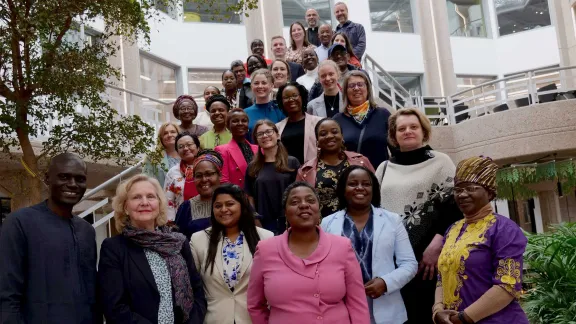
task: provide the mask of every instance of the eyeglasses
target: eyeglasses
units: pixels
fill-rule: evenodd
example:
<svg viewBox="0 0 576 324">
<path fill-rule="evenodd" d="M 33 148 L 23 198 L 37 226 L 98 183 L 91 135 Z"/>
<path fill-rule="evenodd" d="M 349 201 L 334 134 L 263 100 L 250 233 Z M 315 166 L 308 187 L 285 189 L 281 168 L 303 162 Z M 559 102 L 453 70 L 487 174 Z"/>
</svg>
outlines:
<svg viewBox="0 0 576 324">
<path fill-rule="evenodd" d="M 295 95 L 289 96 L 287 96 L 283 97 L 283 101 L 295 101 L 299 99 L 300 95 L 296 94 Z"/>
<path fill-rule="evenodd" d="M 364 89 L 366 87 L 366 83 L 364 82 L 359 82 L 355 83 L 349 83 L 348 85 L 348 89 L 356 89 L 354 88 Z"/>
<path fill-rule="evenodd" d="M 190 107 L 186 107 L 182 108 L 179 108 L 179 111 L 182 112 L 191 112 L 195 111 L 195 109 Z"/>
<path fill-rule="evenodd" d="M 261 132 L 257 132 L 256 134 L 256 138 L 261 138 L 265 136 L 271 136 L 276 132 L 272 129 L 268 129 L 268 130 Z"/>
<path fill-rule="evenodd" d="M 455 187 L 453 190 L 453 191 L 455 195 L 459 195 L 465 192 L 469 194 L 471 194 L 483 188 L 481 186 L 473 185 L 468 185 L 470 186 L 462 187 Z"/>
<path fill-rule="evenodd" d="M 186 148 L 190 150 L 195 147 L 196 147 L 196 144 L 194 143 L 190 143 L 186 144 L 178 145 L 177 149 L 180 150 L 182 150 Z"/>
<path fill-rule="evenodd" d="M 194 175 L 194 179 L 197 180 L 203 180 L 201 179 L 206 178 L 208 179 L 213 177 L 217 175 L 219 173 L 215 171 L 213 171 L 211 172 L 199 173 L 195 173 Z"/>
</svg>

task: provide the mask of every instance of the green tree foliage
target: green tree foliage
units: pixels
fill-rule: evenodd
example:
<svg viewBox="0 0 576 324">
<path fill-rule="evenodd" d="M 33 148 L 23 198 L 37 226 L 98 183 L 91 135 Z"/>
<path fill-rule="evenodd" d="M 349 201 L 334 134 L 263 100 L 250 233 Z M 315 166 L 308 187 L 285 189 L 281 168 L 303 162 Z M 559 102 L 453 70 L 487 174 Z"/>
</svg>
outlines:
<svg viewBox="0 0 576 324">
<path fill-rule="evenodd" d="M 113 161 L 120 165 L 132 164 L 136 156 L 146 152 L 152 145 L 153 129 L 137 116 L 125 116 L 118 113 L 101 94 L 105 93 L 107 80 L 121 79 L 120 71 L 109 63 L 109 58 L 117 54 L 119 48 L 116 41 L 120 35 L 127 41 L 134 41 L 139 38 L 149 41 L 149 21 L 160 17 L 154 5 L 175 6 L 183 0 L 3 0 L 0 4 L 0 94 L 3 98 L 0 102 L 0 147 L 4 153 L 18 151 L 22 152 L 22 162 L 28 170 L 30 203 L 40 200 L 42 185 L 39 178 L 39 161 L 64 151 L 73 151 L 96 162 L 102 160 Z M 96 19 L 103 20 L 106 27 L 98 42 L 86 43 L 70 41 L 68 35 L 85 24 L 89 24 Z M 257 0 L 188 0 L 221 11 L 220 7 L 214 6 L 218 2 L 225 2 L 227 12 L 242 12 L 256 7 Z M 39 138 L 43 139 L 41 150 L 33 147 L 32 143 Z"/>
<path fill-rule="evenodd" d="M 531 323 L 540 324 L 559 324 L 576 323 L 576 222 L 553 226 L 552 232 L 543 234 L 528 234 L 529 240 L 524 258 L 528 271 L 524 282 L 529 286 L 523 302 L 523 306 L 529 317 Z"/>
</svg>

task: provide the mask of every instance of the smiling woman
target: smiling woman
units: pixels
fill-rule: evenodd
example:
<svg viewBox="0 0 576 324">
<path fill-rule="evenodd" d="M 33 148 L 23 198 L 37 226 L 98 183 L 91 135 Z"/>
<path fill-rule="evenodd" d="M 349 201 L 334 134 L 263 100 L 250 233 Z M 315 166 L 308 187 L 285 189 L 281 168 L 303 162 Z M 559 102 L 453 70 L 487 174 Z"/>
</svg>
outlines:
<svg viewBox="0 0 576 324">
<path fill-rule="evenodd" d="M 207 316 L 204 323 L 209 324 L 234 323 L 239 324 L 251 324 L 246 305 L 248 285 L 252 263 L 252 259 L 258 242 L 274 236 L 272 232 L 256 227 L 253 213 L 245 194 L 240 187 L 230 184 L 224 184 L 215 190 L 211 201 L 212 207 L 212 213 L 210 218 L 212 226 L 205 230 L 193 234 L 190 245 L 196 264 L 202 276 L 206 294 L 210 297 Z"/>
<path fill-rule="evenodd" d="M 339 202 L 339 211 L 323 219 L 322 228 L 328 233 L 344 236 L 350 239 L 361 269 L 365 292 L 368 301 L 372 323 L 404 323 L 407 319 L 406 311 L 400 290 L 405 285 L 413 278 L 417 271 L 417 263 L 406 231 L 399 215 L 380 208 L 380 197 L 378 181 L 372 171 L 362 166 L 354 165 L 343 171 L 339 178 L 336 191 Z"/>
<path fill-rule="evenodd" d="M 155 153 L 159 155 L 161 159 L 160 163 L 153 161 L 151 156 L 147 157 L 145 164 L 143 168 L 143 173 L 149 176 L 157 179 L 160 184 L 164 184 L 167 171 L 169 170 L 180 162 L 180 157 L 176 149 L 175 140 L 178 134 L 178 125 L 172 122 L 165 123 L 159 128 L 157 142 Z"/>
<path fill-rule="evenodd" d="M 288 117 L 284 119 L 276 124 L 278 128 L 282 142 L 286 148 L 289 155 L 294 156 L 301 164 L 312 159 L 316 156 L 316 140 L 314 134 L 314 129 L 317 123 L 321 118 L 306 113 L 308 91 L 303 86 L 295 82 L 280 86 L 276 100 L 283 112 Z"/>
<path fill-rule="evenodd" d="M 349 240 L 323 231 L 318 225 L 320 218 L 318 196 L 309 184 L 302 182 L 294 182 L 286 190 L 281 201 L 290 227 L 284 234 L 259 243 L 253 264 L 248 295 L 248 308 L 253 324 L 262 324 L 289 323 L 295 318 L 304 323 L 314 323 L 319 319 L 326 323 L 355 324 L 369 324 L 370 319 L 359 266 Z"/>
<path fill-rule="evenodd" d="M 206 109 L 209 114 L 213 127 L 212 129 L 205 133 L 199 138 L 202 149 L 212 149 L 219 145 L 227 144 L 232 139 L 232 135 L 226 126 L 226 119 L 230 108 L 230 104 L 225 96 L 219 94 L 210 97 L 206 104 Z"/>
<path fill-rule="evenodd" d="M 176 215 L 175 222 L 181 233 L 185 234 L 188 239 L 194 233 L 203 230 L 210 226 L 211 201 L 214 191 L 220 184 L 223 163 L 222 158 L 218 152 L 211 150 L 201 150 L 197 155 L 192 166 L 194 182 L 198 195 L 189 199 L 180 205 Z"/>
</svg>

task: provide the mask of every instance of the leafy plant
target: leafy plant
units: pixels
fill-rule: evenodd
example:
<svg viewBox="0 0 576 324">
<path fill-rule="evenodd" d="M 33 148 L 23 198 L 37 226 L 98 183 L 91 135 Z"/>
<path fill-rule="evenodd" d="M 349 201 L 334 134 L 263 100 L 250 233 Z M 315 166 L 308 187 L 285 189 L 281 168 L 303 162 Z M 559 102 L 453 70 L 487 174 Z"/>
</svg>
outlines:
<svg viewBox="0 0 576 324">
<path fill-rule="evenodd" d="M 0 136 L 0 149 L 4 153 L 21 152 L 21 163 L 26 172 L 26 181 L 11 192 L 11 197 L 28 200 L 12 206 L 23 205 L 40 201 L 43 187 L 41 180 L 41 162 L 61 152 L 73 151 L 94 162 L 107 161 L 123 166 L 132 163 L 137 156 L 147 152 L 153 141 L 153 129 L 138 116 L 127 116 L 119 114 L 102 95 L 109 80 L 121 80 L 122 76 L 119 68 L 111 64 L 109 58 L 116 56 L 120 49 L 117 41 L 121 38 L 126 42 L 133 42 L 140 38 L 149 42 L 150 27 L 148 22 L 161 17 L 155 6 L 178 6 L 183 0 L 5 0 L 0 2 L 0 98 Z M 76 41 L 70 38 L 71 33 L 89 25 L 97 19 L 104 22 L 105 29 L 96 42 Z M 219 13 L 222 7 L 213 6 L 217 2 L 225 1 L 225 12 L 242 12 L 256 7 L 258 0 L 229 1 L 225 0 L 193 0 L 197 3 L 205 3 Z M 42 138 L 42 147 L 32 144 Z"/>
<path fill-rule="evenodd" d="M 528 243 L 524 258 L 528 271 L 524 279 L 529 288 L 523 300 L 523 306 L 531 322 L 537 324 L 576 324 L 576 223 L 566 223 L 553 226 L 551 233 L 537 234 L 528 234 Z"/>
</svg>

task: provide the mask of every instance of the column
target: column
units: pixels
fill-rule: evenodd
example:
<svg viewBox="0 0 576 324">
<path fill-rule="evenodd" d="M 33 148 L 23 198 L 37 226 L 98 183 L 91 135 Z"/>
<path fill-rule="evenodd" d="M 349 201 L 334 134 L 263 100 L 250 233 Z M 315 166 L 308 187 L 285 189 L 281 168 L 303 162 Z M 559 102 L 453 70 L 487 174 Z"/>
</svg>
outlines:
<svg viewBox="0 0 576 324">
<path fill-rule="evenodd" d="M 426 92 L 425 95 L 432 96 L 449 96 L 457 91 L 449 32 L 446 0 L 420 0 L 418 3 L 418 19 L 419 23 L 425 71 L 424 78 Z"/>
<path fill-rule="evenodd" d="M 560 58 L 560 66 L 563 67 L 576 65 L 576 31 L 575 10 L 576 2 L 575 0 L 565 1 L 549 1 L 551 19 L 556 29 L 557 43 L 558 43 Z M 568 79 L 562 81 L 562 88 L 564 89 L 576 87 L 576 72 L 572 70 L 568 70 L 560 74 Z"/>
<path fill-rule="evenodd" d="M 265 52 L 265 56 L 269 58 L 273 57 L 271 50 L 271 37 L 278 35 L 283 35 L 283 21 L 281 0 L 259 0 L 257 9 L 248 12 L 249 17 L 243 17 L 246 31 L 248 52 L 251 53 L 250 44 L 254 39 L 260 39 L 264 42 Z"/>
</svg>

